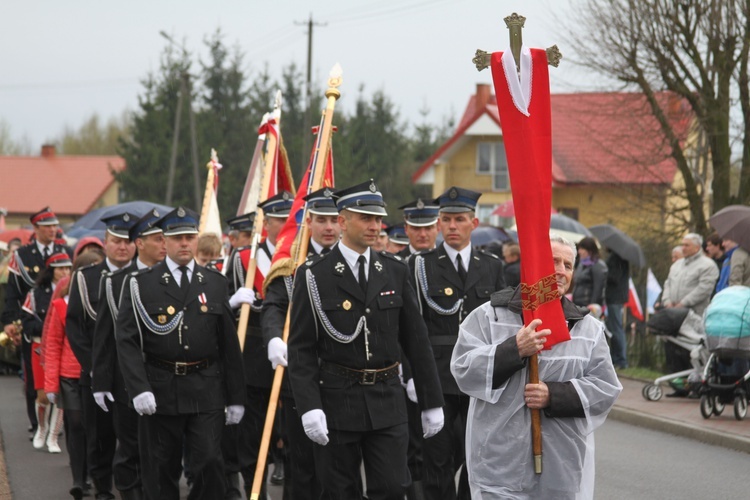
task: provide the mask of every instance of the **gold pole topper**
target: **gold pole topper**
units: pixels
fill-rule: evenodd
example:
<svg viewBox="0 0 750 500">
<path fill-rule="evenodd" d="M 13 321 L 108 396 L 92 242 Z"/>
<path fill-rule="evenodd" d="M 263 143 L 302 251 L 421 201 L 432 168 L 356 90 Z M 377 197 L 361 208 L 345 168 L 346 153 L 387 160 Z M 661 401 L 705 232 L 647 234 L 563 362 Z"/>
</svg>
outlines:
<svg viewBox="0 0 750 500">
<path fill-rule="evenodd" d="M 522 46 L 522 30 L 525 24 L 526 18 L 516 13 L 512 13 L 511 15 L 504 18 L 506 26 L 509 30 L 511 52 L 512 52 L 518 69 L 520 57 L 520 53 Z M 478 48 L 472 60 L 479 72 L 490 66 L 491 54 Z M 562 55 L 557 46 L 558 45 L 554 45 L 546 49 L 548 64 L 558 68 Z"/>
</svg>

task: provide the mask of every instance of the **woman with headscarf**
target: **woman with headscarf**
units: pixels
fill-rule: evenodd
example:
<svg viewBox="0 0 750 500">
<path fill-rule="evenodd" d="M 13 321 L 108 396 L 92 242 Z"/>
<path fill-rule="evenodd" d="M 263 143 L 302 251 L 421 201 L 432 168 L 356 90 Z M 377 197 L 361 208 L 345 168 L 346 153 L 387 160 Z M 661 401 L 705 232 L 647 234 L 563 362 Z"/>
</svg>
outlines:
<svg viewBox="0 0 750 500">
<path fill-rule="evenodd" d="M 22 308 L 22 319 L 23 333 L 32 343 L 31 367 L 37 396 L 35 407 L 39 424 L 32 441 L 35 449 L 40 449 L 47 445 L 49 453 L 61 453 L 58 441 L 63 422 L 63 414 L 54 403 L 49 401 L 44 391 L 44 374 L 42 366 L 41 349 L 44 321 L 49 308 L 52 295 L 59 281 L 70 275 L 72 263 L 67 253 L 61 252 L 50 256 L 45 263 L 46 267 L 37 278 L 35 288 L 28 292 L 27 296 Z"/>
<path fill-rule="evenodd" d="M 590 237 L 585 237 L 578 242 L 577 247 L 579 262 L 575 272 L 575 284 L 572 297 L 572 301 L 578 306 L 589 307 L 590 310 L 595 305 L 599 305 L 599 312 L 604 302 L 604 297 L 607 279 L 607 266 L 600 258 L 599 250 L 596 241 Z"/>
</svg>

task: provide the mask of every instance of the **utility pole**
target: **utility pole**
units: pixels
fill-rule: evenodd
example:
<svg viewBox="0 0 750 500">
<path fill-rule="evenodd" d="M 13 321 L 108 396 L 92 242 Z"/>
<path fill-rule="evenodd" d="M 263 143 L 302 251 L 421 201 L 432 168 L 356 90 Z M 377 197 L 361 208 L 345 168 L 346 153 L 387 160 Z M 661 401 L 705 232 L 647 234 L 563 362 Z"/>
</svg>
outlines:
<svg viewBox="0 0 750 500">
<path fill-rule="evenodd" d="M 307 25 L 308 43 L 307 68 L 306 81 L 306 93 L 304 117 L 303 150 L 301 158 L 305 159 L 309 157 L 311 150 L 311 130 L 312 126 L 311 119 L 311 98 L 312 94 L 311 83 L 312 57 L 313 26 L 326 26 L 327 23 L 314 22 L 311 12 L 307 22 L 295 22 L 296 25 Z"/>
<path fill-rule="evenodd" d="M 192 104 L 192 97 L 189 72 L 185 69 L 180 73 L 180 84 L 177 107 L 175 112 L 174 131 L 168 174 L 167 186 L 165 200 L 165 205 L 172 206 L 174 187 L 174 178 L 176 169 L 177 151 L 179 144 L 179 134 L 182 110 L 187 95 L 189 110 L 189 124 L 191 147 L 192 165 L 194 188 L 194 202 L 196 210 L 200 210 L 202 200 L 201 195 L 196 133 L 194 115 Z M 183 63 L 187 58 L 187 52 L 183 44 L 179 45 L 165 31 L 160 31 L 160 35 L 176 47 L 182 50 L 183 58 Z"/>
</svg>

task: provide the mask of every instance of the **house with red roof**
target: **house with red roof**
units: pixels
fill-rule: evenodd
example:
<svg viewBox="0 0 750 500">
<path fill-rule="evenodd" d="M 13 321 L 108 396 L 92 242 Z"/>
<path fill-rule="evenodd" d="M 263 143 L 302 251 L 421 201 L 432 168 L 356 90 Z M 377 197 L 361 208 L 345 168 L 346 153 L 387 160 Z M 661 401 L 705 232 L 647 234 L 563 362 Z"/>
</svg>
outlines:
<svg viewBox="0 0 750 500">
<path fill-rule="evenodd" d="M 667 215 L 681 201 L 675 198 L 682 181 L 674 161 L 669 155 L 670 148 L 642 93 L 602 93 L 553 94 L 551 98 L 552 144 L 553 209 L 580 221 L 586 226 L 603 223 L 612 223 L 624 229 L 641 227 L 645 224 L 654 228 L 664 227 Z M 512 199 L 501 126 L 495 98 L 488 84 L 478 84 L 453 135 L 413 174 L 412 181 L 417 184 L 431 184 L 434 197 L 455 185 L 482 192 L 477 212 L 480 222 L 501 223 L 492 212 L 502 204 Z M 657 98 L 682 142 L 692 140 L 694 119 L 686 102 L 669 93 L 659 93 Z"/>
<path fill-rule="evenodd" d="M 41 156 L 0 156 L 0 207 L 7 210 L 5 225 L 7 229 L 13 229 L 29 225 L 29 216 L 48 206 L 56 214 L 62 225 L 73 222 L 92 209 L 113 205 L 119 202 L 118 184 L 113 175 L 125 168 L 125 160 L 118 156 L 88 156 L 58 155 L 54 145 L 42 145 Z"/>
</svg>

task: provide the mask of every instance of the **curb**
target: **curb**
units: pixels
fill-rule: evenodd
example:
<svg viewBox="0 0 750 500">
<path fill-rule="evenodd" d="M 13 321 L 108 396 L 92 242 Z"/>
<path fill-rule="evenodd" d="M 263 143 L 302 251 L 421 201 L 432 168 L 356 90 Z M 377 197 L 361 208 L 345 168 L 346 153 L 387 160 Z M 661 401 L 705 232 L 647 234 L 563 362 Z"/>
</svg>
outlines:
<svg viewBox="0 0 750 500">
<path fill-rule="evenodd" d="M 2 433 L 0 430 L 0 500 L 10 500 L 12 497 L 8 478 L 7 473 L 7 465 L 5 459 L 4 446 Z"/>
<path fill-rule="evenodd" d="M 610 412 L 609 417 L 625 423 L 700 441 L 709 444 L 731 449 L 750 454 L 750 438 L 715 430 L 711 430 L 690 424 L 632 410 L 615 404 Z"/>
</svg>

